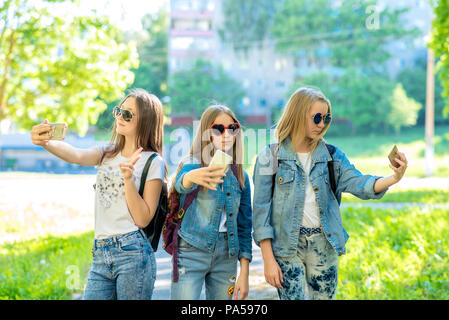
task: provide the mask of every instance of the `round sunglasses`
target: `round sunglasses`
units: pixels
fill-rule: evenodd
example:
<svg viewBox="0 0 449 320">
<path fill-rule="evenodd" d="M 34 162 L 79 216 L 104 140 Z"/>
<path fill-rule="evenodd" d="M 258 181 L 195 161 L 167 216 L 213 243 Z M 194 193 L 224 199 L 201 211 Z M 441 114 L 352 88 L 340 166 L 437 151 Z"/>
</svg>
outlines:
<svg viewBox="0 0 449 320">
<path fill-rule="evenodd" d="M 316 125 L 318 125 L 323 119 L 323 121 L 326 126 L 330 122 L 332 117 L 330 113 L 329 113 L 322 115 L 321 113 L 317 113 L 313 116 L 313 120 Z"/>
<path fill-rule="evenodd" d="M 116 118 L 120 115 L 121 115 L 124 121 L 129 122 L 131 121 L 134 115 L 131 111 L 124 109 L 121 108 L 117 106 L 115 107 L 114 107 L 112 112 L 114 117 L 115 118 Z"/>
<path fill-rule="evenodd" d="M 209 128 L 212 130 L 212 134 L 215 136 L 220 136 L 227 130 L 230 135 L 235 136 L 239 133 L 240 128 L 240 124 L 238 123 L 233 123 L 225 127 L 223 124 L 214 124 Z"/>
</svg>

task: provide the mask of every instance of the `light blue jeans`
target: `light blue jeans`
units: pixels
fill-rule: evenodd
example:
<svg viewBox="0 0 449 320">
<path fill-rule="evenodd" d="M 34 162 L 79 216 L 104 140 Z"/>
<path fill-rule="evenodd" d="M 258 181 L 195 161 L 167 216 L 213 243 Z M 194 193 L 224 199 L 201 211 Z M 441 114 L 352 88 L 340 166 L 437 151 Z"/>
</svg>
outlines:
<svg viewBox="0 0 449 320">
<path fill-rule="evenodd" d="M 231 300 L 234 292 L 237 269 L 237 263 L 238 259 L 235 257 L 229 257 L 229 251 L 227 233 L 219 233 L 215 248 L 212 254 L 194 247 L 179 237 L 178 266 L 179 278 L 178 282 L 172 282 L 171 289 L 171 300 L 199 300 L 204 283 L 205 285 L 206 300 Z"/>
<path fill-rule="evenodd" d="M 93 257 L 92 265 L 88 275 L 87 284 L 84 293 L 83 300 L 150 300 L 152 296 L 156 274 L 156 262 L 153 250 L 146 236 L 140 230 L 120 236 L 99 240 L 95 240 L 92 251 Z"/>
<path fill-rule="evenodd" d="M 280 300 L 305 300 L 305 288 L 307 284 L 308 298 L 312 300 L 330 300 L 335 298 L 336 291 L 338 280 L 338 255 L 325 237 L 323 233 L 308 235 L 300 235 L 298 240 L 297 253 L 292 257 L 287 258 L 275 257 L 282 271 L 284 280 L 282 284 L 283 289 L 277 289 Z"/>
</svg>

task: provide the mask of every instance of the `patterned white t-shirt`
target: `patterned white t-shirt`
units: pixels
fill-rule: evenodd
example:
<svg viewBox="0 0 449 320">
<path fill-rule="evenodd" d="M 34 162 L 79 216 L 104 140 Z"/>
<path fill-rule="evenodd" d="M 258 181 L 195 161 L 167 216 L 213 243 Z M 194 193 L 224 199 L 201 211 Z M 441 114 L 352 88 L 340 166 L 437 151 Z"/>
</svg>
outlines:
<svg viewBox="0 0 449 320">
<path fill-rule="evenodd" d="M 111 159 L 107 159 L 99 166 L 96 178 L 95 191 L 95 239 L 103 239 L 128 233 L 139 229 L 135 224 L 127 205 L 125 196 L 124 181 L 119 165 L 128 161 L 129 159 L 122 156 L 121 151 L 118 155 Z M 148 171 L 146 181 L 157 179 L 164 180 L 165 172 L 165 167 L 163 159 L 159 155 L 154 158 Z M 142 173 L 147 160 L 154 152 L 141 152 L 141 158 L 135 163 L 134 180 L 137 190 L 139 190 Z"/>
</svg>

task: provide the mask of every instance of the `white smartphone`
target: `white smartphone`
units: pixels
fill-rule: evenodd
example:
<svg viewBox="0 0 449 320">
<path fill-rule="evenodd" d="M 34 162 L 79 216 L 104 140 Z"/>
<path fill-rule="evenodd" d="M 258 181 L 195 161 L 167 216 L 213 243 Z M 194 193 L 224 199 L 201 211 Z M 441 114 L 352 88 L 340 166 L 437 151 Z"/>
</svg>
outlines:
<svg viewBox="0 0 449 320">
<path fill-rule="evenodd" d="M 209 167 L 218 166 L 224 166 L 224 168 L 219 172 L 223 173 L 225 172 L 228 166 L 232 163 L 233 159 L 231 156 L 226 153 L 221 151 L 222 150 L 216 150 L 212 159 L 209 165 Z M 213 183 L 209 184 L 214 188 L 218 185 L 216 184 L 211 184 Z"/>
<path fill-rule="evenodd" d="M 67 126 L 66 123 L 48 123 L 48 124 L 51 128 L 51 130 L 49 132 L 50 140 L 64 140 L 66 133 Z"/>
</svg>

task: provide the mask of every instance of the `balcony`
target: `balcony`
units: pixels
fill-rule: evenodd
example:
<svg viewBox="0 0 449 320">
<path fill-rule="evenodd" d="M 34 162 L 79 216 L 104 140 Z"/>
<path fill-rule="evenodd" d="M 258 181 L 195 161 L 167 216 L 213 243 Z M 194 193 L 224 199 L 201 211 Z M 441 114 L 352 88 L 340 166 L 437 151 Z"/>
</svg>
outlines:
<svg viewBox="0 0 449 320">
<path fill-rule="evenodd" d="M 213 37 L 214 35 L 214 31 L 212 30 L 179 30 L 173 29 L 171 30 L 170 31 L 170 36 L 173 37 Z"/>
<path fill-rule="evenodd" d="M 213 11 L 203 10 L 187 10 L 183 11 L 179 10 L 173 10 L 175 11 L 171 11 L 170 15 L 172 19 L 213 19 L 214 14 Z"/>
</svg>

